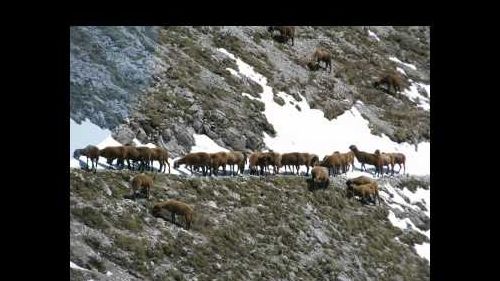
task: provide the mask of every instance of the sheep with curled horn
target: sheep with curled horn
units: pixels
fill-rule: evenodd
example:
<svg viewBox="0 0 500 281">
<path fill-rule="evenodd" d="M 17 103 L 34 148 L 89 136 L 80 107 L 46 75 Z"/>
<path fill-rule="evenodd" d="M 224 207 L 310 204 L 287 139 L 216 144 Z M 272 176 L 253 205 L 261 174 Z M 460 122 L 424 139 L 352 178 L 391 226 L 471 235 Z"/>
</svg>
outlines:
<svg viewBox="0 0 500 281">
<path fill-rule="evenodd" d="M 350 145 L 349 148 L 354 154 L 359 163 L 361 163 L 361 168 L 362 170 L 366 171 L 365 163 L 366 164 L 372 165 L 378 168 L 378 157 L 374 154 L 363 151 L 361 151 L 354 145 Z"/>
<path fill-rule="evenodd" d="M 89 157 L 90 159 L 92 164 L 92 168 L 90 170 L 94 171 L 94 173 L 96 172 L 98 160 L 99 160 L 100 151 L 97 147 L 92 145 L 89 145 L 82 149 L 76 149 L 73 154 L 74 159 L 78 159 L 82 156 L 86 156 L 87 163 L 87 168 L 89 167 L 88 163 Z M 95 161 L 95 165 L 94 167 L 94 163 Z"/>
<path fill-rule="evenodd" d="M 277 30 L 278 31 L 279 31 L 281 37 L 284 39 L 285 43 L 287 43 L 291 38 L 291 43 L 292 47 L 294 45 L 295 27 L 293 26 L 269 26 L 268 28 L 268 32 L 272 33 Z"/>
</svg>

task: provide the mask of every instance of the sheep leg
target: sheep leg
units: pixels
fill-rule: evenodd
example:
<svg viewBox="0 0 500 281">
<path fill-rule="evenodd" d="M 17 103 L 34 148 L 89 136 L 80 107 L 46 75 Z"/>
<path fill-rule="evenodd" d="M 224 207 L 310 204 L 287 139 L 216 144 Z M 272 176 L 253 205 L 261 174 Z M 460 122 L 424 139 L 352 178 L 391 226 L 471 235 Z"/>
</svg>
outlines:
<svg viewBox="0 0 500 281">
<path fill-rule="evenodd" d="M 175 224 L 175 213 L 173 212 L 171 212 L 171 219 L 173 224 Z"/>
<path fill-rule="evenodd" d="M 167 158 L 166 163 L 168 166 L 169 173 L 168 171 L 169 175 L 171 171 L 170 170 L 170 165 L 168 161 L 168 160 Z M 165 169 L 166 171 L 166 168 Z"/>
</svg>

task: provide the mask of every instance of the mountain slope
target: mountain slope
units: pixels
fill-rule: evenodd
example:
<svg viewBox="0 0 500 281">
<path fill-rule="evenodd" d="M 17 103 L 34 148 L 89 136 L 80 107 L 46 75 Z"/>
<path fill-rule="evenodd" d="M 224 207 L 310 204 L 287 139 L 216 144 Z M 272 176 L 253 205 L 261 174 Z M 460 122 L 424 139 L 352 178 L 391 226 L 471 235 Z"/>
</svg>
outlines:
<svg viewBox="0 0 500 281">
<path fill-rule="evenodd" d="M 137 199 L 136 202 L 126 198 L 131 192 L 128 182 L 135 173 L 127 171 L 100 171 L 96 175 L 72 168 L 70 189 L 71 219 L 71 263 L 94 271 L 71 269 L 72 280 L 145 280 L 238 280 L 247 279 L 300 280 L 425 280 L 429 280 L 429 264 L 418 256 L 413 246 L 429 240 L 417 230 L 402 231 L 390 223 L 387 208 L 370 205 L 363 205 L 356 200 L 345 199 L 343 178 L 335 178 L 329 189 L 310 192 L 305 178 L 292 176 L 219 178 L 213 179 L 188 178 L 171 175 L 158 175 L 152 193 L 153 200 Z M 150 212 L 153 203 L 163 199 L 179 199 L 192 205 L 196 213 L 191 231 L 181 229 L 183 220 L 179 217 L 180 225 L 174 225 L 168 220 L 153 217 Z M 404 181 L 394 179 L 390 180 L 394 186 L 428 185 L 428 181 L 417 178 Z"/>
</svg>

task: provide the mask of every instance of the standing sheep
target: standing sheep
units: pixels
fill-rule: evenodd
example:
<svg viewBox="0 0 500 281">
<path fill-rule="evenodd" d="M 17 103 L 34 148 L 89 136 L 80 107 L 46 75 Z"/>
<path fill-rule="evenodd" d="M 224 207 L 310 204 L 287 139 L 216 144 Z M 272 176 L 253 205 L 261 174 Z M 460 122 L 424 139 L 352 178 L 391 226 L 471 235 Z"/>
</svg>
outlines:
<svg viewBox="0 0 500 281">
<path fill-rule="evenodd" d="M 398 174 L 399 173 L 401 169 L 401 165 L 403 165 L 404 171 L 403 175 L 404 174 L 405 174 L 406 169 L 405 164 L 406 160 L 406 156 L 402 153 L 388 153 L 393 156 L 393 161 L 394 165 L 397 164 L 398 164 L 399 168 Z"/>
<path fill-rule="evenodd" d="M 379 206 L 381 201 L 378 190 L 378 186 L 376 182 L 370 182 L 372 183 L 368 183 L 360 185 L 350 185 L 347 190 L 347 198 L 351 198 L 355 195 L 360 196 L 362 200 L 366 203 L 368 199 L 372 199 L 375 203 L 376 205 L 376 200 L 378 199 Z"/>
<path fill-rule="evenodd" d="M 332 57 L 331 53 L 327 50 L 325 48 L 319 47 L 314 52 L 311 59 L 312 62 L 316 62 L 319 66 L 321 62 L 324 62 L 325 64 L 325 70 L 329 69 L 329 73 L 331 73 L 332 65 L 331 66 Z"/>
<path fill-rule="evenodd" d="M 92 145 L 89 145 L 82 149 L 76 149 L 73 154 L 74 159 L 79 159 L 81 155 L 82 156 L 86 156 L 87 164 L 87 169 L 88 167 L 88 161 L 90 157 L 90 159 L 92 164 L 92 168 L 90 169 L 94 171 L 94 173 L 96 172 L 97 164 L 99 159 L 100 151 L 97 147 Z M 94 163 L 95 161 L 95 165 L 94 167 Z"/>
<path fill-rule="evenodd" d="M 378 160 L 376 175 L 378 174 L 382 176 L 383 176 L 383 167 L 386 166 L 387 166 L 387 175 L 389 172 L 389 166 L 391 166 L 392 176 L 394 173 L 394 162 L 392 154 L 380 153 L 380 150 L 376 149 L 374 154 L 377 156 Z"/>
<path fill-rule="evenodd" d="M 209 171 L 211 167 L 211 159 L 210 154 L 209 154 L 205 152 L 197 152 L 195 153 L 190 153 L 183 157 L 175 161 L 174 162 L 174 168 L 179 168 L 180 165 L 183 164 L 189 169 L 192 174 L 193 174 L 193 167 L 201 167 L 203 174 L 203 176 L 206 176 Z"/>
<path fill-rule="evenodd" d="M 361 167 L 365 172 L 366 170 L 365 164 L 374 165 L 377 169 L 378 161 L 378 157 L 374 154 L 363 151 L 359 151 L 357 147 L 355 145 L 351 145 L 349 148 L 355 155 L 356 159 L 361 163 Z"/>
<path fill-rule="evenodd" d="M 218 175 L 218 170 L 222 165 L 223 169 L 224 175 L 226 175 L 226 165 L 228 161 L 228 154 L 225 152 L 216 152 L 218 153 L 214 153 L 210 154 L 211 172 L 210 174 Z"/>
<path fill-rule="evenodd" d="M 184 217 L 185 221 L 185 229 L 189 230 L 193 219 L 193 215 L 194 211 L 190 206 L 185 203 L 179 201 L 173 200 L 169 200 L 161 202 L 154 205 L 152 212 L 153 216 L 157 217 L 161 216 L 161 210 L 168 210 L 171 214 L 172 223 L 176 224 L 175 223 L 175 218 L 176 214 Z"/>
<path fill-rule="evenodd" d="M 152 162 L 155 161 L 155 160 L 159 162 L 160 167 L 159 168 L 159 172 L 166 172 L 166 166 L 168 165 L 168 172 L 170 175 L 170 165 L 168 160 L 169 154 L 167 150 L 163 148 L 157 147 L 151 149 L 152 153 Z"/>
<path fill-rule="evenodd" d="M 268 28 L 268 32 L 272 32 L 271 33 L 276 30 L 280 31 L 280 35 L 285 41 L 286 44 L 290 38 L 291 40 L 291 44 L 293 47 L 294 43 L 295 27 L 293 26 L 269 26 Z"/>
</svg>

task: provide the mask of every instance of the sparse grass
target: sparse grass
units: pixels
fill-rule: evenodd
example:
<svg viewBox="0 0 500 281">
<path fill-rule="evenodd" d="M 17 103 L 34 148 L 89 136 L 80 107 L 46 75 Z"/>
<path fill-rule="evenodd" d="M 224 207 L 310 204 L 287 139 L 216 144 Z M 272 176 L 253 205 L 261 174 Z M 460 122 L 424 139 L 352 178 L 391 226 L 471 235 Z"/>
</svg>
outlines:
<svg viewBox="0 0 500 281">
<path fill-rule="evenodd" d="M 89 207 L 85 207 L 83 208 L 73 208 L 71 209 L 71 213 L 86 225 L 93 228 L 101 229 L 105 229 L 109 227 L 109 225 L 98 211 L 93 208 Z"/>
<path fill-rule="evenodd" d="M 99 259 L 93 256 L 92 255 L 89 259 L 88 263 L 91 267 L 96 269 L 101 273 L 105 273 L 106 271 L 106 267 L 101 259 Z"/>
<path fill-rule="evenodd" d="M 315 279 L 334 278 L 342 272 L 354 279 L 360 277 L 355 273 L 357 264 L 352 260 L 353 266 L 341 267 L 339 259 L 343 260 L 342 265 L 356 254 L 371 279 L 386 280 L 392 271 L 395 277 L 412 276 L 420 280 L 428 275 L 429 265 L 420 262 L 409 246 L 402 245 L 393 239 L 399 236 L 403 243 L 415 243 L 423 237 L 416 235 L 405 235 L 398 229 L 391 226 L 387 219 L 388 212 L 383 206 L 363 205 L 355 200 L 347 200 L 338 182 L 333 182 L 326 190 L 308 191 L 305 178 L 292 176 L 269 177 L 265 179 L 254 177 L 239 179 L 207 179 L 164 176 L 158 183 L 178 192 L 177 197 L 186 199 L 196 210 L 193 227 L 187 232 L 168 227 L 161 229 L 162 234 L 153 239 L 145 231 L 145 227 L 137 231 L 137 237 L 115 233 L 111 237 L 114 247 L 105 250 L 96 239 L 89 238 L 85 240 L 93 249 L 98 250 L 112 262 L 139 272 L 147 279 L 152 275 L 151 260 L 157 264 L 167 259 L 176 268 L 161 276 L 155 276 L 153 280 L 182 280 L 193 269 L 197 278 L 228 280 L 241 279 L 259 279 L 261 275 L 265 280 L 282 278 L 287 279 Z M 325 254 L 312 261 L 310 267 L 303 267 L 300 262 L 303 256 L 314 252 L 317 244 L 313 230 L 321 231 L 330 240 L 321 246 Z M 125 178 L 120 173 L 102 172 L 102 179 L 109 187 L 114 182 L 124 182 Z M 120 225 L 130 219 L 132 224 L 145 224 L 135 213 L 112 222 Z M 398 263 L 391 269 L 387 269 L 383 278 L 375 269 Z M 116 248 L 122 249 L 128 254 L 113 258 Z M 206 201 L 215 201 L 217 208 L 206 206 Z M 230 195 L 229 191 L 239 193 L 239 201 Z M 147 224 L 154 228 L 156 219 Z M 100 194 L 106 200 L 117 200 Z M 161 196 L 159 192 L 152 195 L 157 199 Z M 217 262 L 221 264 L 221 270 L 214 266 Z M 347 248 L 338 249 L 339 242 Z M 91 180 L 85 177 L 74 181 Z M 197 237 L 203 237 L 204 241 L 200 243 Z M 310 209 L 309 214 L 305 215 L 305 209 Z M 291 276 L 292 268 L 296 277 Z M 353 247 L 354 242 L 360 243 Z"/>
</svg>

